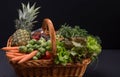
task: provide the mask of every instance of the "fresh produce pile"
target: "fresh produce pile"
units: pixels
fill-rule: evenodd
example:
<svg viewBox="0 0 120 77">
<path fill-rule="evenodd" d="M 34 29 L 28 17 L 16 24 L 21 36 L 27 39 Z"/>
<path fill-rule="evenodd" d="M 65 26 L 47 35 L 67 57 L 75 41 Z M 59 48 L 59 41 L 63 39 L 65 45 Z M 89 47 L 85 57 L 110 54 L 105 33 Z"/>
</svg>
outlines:
<svg viewBox="0 0 120 77">
<path fill-rule="evenodd" d="M 57 54 L 55 55 L 52 54 L 52 50 L 50 37 L 49 35 L 44 33 L 44 32 L 41 28 L 37 30 L 32 31 L 32 26 L 33 28 L 35 21 L 34 20 L 39 12 L 38 11 L 40 7 L 35 8 L 35 4 L 33 4 L 30 8 L 30 4 L 29 3 L 27 4 L 28 5 L 22 4 L 22 9 L 19 9 L 19 17 L 20 18 L 16 19 L 16 26 L 15 24 L 16 30 L 11 37 L 12 38 L 11 45 L 11 46 L 1 48 L 6 51 L 7 58 L 8 56 L 10 60 L 17 63 L 22 63 L 31 60 L 37 60 L 44 59 L 42 60 L 50 59 L 53 57 L 54 57 L 54 61 L 56 64 L 60 64 L 65 65 L 68 63 L 73 63 L 82 62 L 82 60 L 89 58 L 92 60 L 94 60 L 100 53 L 102 48 L 100 44 L 101 44 L 101 42 L 100 38 L 92 35 L 88 33 L 85 29 L 81 29 L 80 26 L 70 27 L 70 26 L 66 24 L 62 25 L 61 26 L 56 33 L 56 38 Z"/>
<path fill-rule="evenodd" d="M 76 63 L 77 62 L 82 62 L 82 60 L 89 58 L 92 60 L 96 59 L 100 53 L 102 48 L 100 44 L 101 44 L 101 41 L 99 37 L 98 36 L 94 36 L 89 34 L 88 33 L 85 29 L 81 29 L 79 26 L 71 27 L 68 25 L 64 24 L 64 26 L 63 24 L 59 30 L 58 29 L 57 38 L 57 58 L 55 59 L 55 63 L 59 64 L 60 63 L 64 65 L 65 65 L 70 62 Z M 59 39 L 60 37 L 60 41 Z"/>
</svg>

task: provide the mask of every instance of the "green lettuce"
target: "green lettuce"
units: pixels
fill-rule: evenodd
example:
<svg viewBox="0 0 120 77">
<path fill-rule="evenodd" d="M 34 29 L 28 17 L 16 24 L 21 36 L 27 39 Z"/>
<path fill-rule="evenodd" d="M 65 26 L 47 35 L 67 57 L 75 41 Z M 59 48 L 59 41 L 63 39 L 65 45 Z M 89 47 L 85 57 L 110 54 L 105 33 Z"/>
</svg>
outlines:
<svg viewBox="0 0 120 77">
<path fill-rule="evenodd" d="M 87 48 L 90 53 L 99 54 L 100 53 L 102 48 L 98 40 L 93 36 L 87 36 Z"/>
</svg>

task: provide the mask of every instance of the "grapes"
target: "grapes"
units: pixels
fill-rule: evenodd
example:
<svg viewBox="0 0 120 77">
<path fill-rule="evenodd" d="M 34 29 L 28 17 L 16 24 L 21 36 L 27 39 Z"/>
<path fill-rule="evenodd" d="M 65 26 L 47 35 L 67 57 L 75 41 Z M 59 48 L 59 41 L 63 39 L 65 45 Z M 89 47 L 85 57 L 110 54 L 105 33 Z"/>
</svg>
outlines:
<svg viewBox="0 0 120 77">
<path fill-rule="evenodd" d="M 42 47 L 46 47 L 47 45 L 47 43 L 45 42 L 41 44 Z"/>
<path fill-rule="evenodd" d="M 34 60 L 38 60 L 38 57 L 34 56 L 33 59 Z"/>
<path fill-rule="evenodd" d="M 36 57 L 41 58 L 41 52 L 37 52 Z"/>
<path fill-rule="evenodd" d="M 30 53 L 35 50 L 38 50 L 37 54 L 31 59 L 36 60 L 37 60 L 43 57 L 46 53 L 47 50 L 48 52 L 51 48 L 51 40 L 46 41 L 46 39 L 42 37 L 38 40 L 32 39 L 29 41 L 28 40 L 28 44 L 25 46 L 20 46 L 19 50 L 24 53 Z"/>
<path fill-rule="evenodd" d="M 34 47 L 32 48 L 37 50 L 40 46 L 38 44 L 34 44 L 33 46 Z"/>
<path fill-rule="evenodd" d="M 51 47 L 50 46 L 46 46 L 46 50 L 51 50 Z"/>
<path fill-rule="evenodd" d="M 36 41 L 37 40 L 33 39 L 29 41 L 28 44 L 34 45 L 36 42 Z"/>
<path fill-rule="evenodd" d="M 33 45 L 28 43 L 26 46 L 28 48 L 32 48 L 33 46 Z"/>
<path fill-rule="evenodd" d="M 25 46 L 20 46 L 19 48 L 20 52 L 27 52 L 27 47 Z"/>
<path fill-rule="evenodd" d="M 32 48 L 28 48 L 27 51 L 29 53 L 33 51 L 35 49 Z"/>
<path fill-rule="evenodd" d="M 47 45 L 51 45 L 51 40 L 49 40 L 45 43 L 47 43 Z"/>
<path fill-rule="evenodd" d="M 46 50 L 44 49 L 46 48 L 41 48 L 43 47 L 39 48 L 38 47 L 38 51 L 42 53 L 42 55 L 44 55 Z"/>
</svg>

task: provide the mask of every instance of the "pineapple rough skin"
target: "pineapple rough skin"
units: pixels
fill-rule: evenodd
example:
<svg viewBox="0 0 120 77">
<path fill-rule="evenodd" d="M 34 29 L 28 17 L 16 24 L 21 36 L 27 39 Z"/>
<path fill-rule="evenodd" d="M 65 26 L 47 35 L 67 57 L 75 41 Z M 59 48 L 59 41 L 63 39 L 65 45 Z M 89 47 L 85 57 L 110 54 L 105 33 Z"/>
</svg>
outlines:
<svg viewBox="0 0 120 77">
<path fill-rule="evenodd" d="M 30 33 L 28 31 L 21 29 L 19 29 L 13 34 L 12 39 L 13 39 L 12 42 L 12 46 L 17 46 L 26 45 L 27 43 L 30 39 Z"/>
</svg>

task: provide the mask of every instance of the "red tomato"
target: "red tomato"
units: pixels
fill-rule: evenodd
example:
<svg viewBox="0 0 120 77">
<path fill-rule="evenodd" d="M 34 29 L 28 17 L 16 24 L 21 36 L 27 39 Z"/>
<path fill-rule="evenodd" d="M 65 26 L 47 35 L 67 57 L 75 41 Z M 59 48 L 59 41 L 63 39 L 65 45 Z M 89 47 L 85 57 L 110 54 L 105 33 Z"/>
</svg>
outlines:
<svg viewBox="0 0 120 77">
<path fill-rule="evenodd" d="M 43 59 L 50 59 L 52 56 L 50 52 L 48 51 L 46 51 L 45 56 L 44 55 Z"/>
<path fill-rule="evenodd" d="M 39 40 L 41 36 L 41 33 L 40 32 L 36 32 L 32 35 L 32 39 Z"/>
</svg>

